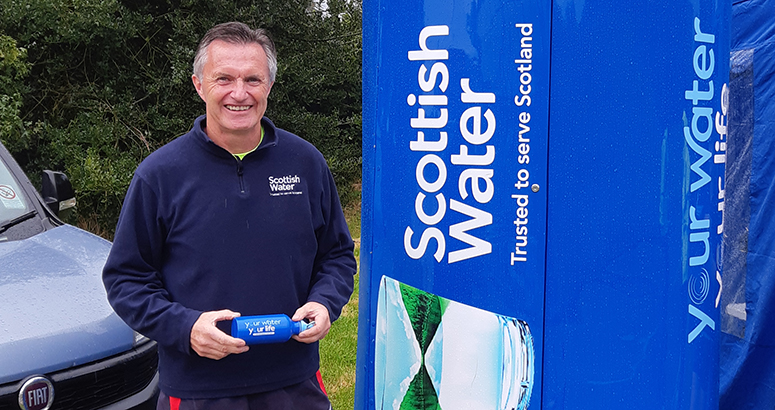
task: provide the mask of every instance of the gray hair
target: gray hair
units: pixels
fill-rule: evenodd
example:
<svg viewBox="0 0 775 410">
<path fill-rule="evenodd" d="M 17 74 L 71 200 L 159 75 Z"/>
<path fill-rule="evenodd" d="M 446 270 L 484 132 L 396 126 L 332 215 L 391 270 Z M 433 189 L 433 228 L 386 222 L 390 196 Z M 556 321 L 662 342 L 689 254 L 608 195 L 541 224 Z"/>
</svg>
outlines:
<svg viewBox="0 0 775 410">
<path fill-rule="evenodd" d="M 229 22 L 217 25 L 210 29 L 202 39 L 197 50 L 193 65 L 193 71 L 195 76 L 201 79 L 203 69 L 207 59 L 207 49 L 212 42 L 216 40 L 226 41 L 227 43 L 245 45 L 250 44 L 259 44 L 263 49 L 267 57 L 267 60 L 270 76 L 271 83 L 275 81 L 277 69 L 277 60 L 276 49 L 273 41 L 266 30 L 260 29 L 253 30 L 244 23 L 236 22 Z"/>
</svg>

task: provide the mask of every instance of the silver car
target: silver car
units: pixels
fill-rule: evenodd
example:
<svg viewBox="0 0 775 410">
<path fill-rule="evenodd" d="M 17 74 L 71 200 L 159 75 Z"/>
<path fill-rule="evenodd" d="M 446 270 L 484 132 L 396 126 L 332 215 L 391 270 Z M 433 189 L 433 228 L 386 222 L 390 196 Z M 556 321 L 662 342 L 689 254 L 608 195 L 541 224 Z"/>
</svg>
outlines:
<svg viewBox="0 0 775 410">
<path fill-rule="evenodd" d="M 0 410 L 93 409 L 153 409 L 158 395 L 157 353 L 156 344 L 130 329 L 110 308 L 101 279 L 101 271 L 111 246 L 110 242 L 92 234 L 61 222 L 58 212 L 74 205 L 72 185 L 62 173 L 44 171 L 42 190 L 39 194 L 6 149 L 0 143 Z"/>
</svg>

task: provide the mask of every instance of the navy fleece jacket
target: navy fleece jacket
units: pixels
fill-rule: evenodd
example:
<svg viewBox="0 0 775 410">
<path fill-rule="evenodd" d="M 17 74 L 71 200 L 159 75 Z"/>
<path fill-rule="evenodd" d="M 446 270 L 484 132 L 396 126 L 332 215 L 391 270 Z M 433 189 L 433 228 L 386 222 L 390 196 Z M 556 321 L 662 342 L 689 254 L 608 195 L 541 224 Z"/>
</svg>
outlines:
<svg viewBox="0 0 775 410">
<path fill-rule="evenodd" d="M 321 154 L 311 144 L 263 119 L 264 138 L 258 149 L 239 160 L 212 142 L 203 131 L 205 116 L 196 119 L 193 129 L 148 156 L 137 169 L 123 204 L 111 252 L 102 275 L 112 307 L 129 326 L 159 343 L 161 389 L 170 396 L 185 398 L 213 398 L 255 393 L 287 386 L 312 377 L 319 367 L 318 344 L 305 344 L 292 340 L 284 343 L 252 346 L 247 353 L 231 355 L 218 361 L 200 357 L 190 348 L 190 331 L 201 312 L 225 309 L 241 312 L 242 316 L 283 313 L 291 317 L 297 308 L 310 300 L 326 305 L 333 323 L 351 294 L 356 266 L 353 254 L 353 243 L 343 216 L 333 178 Z"/>
</svg>

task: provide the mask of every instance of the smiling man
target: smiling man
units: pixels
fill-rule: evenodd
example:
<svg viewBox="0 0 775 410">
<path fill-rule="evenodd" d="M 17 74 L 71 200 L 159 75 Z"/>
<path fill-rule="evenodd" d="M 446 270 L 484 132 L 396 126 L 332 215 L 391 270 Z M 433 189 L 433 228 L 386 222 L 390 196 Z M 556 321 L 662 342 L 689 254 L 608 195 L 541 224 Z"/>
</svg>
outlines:
<svg viewBox="0 0 775 410">
<path fill-rule="evenodd" d="M 330 409 L 319 373 L 318 341 L 324 337 L 350 297 L 356 267 L 352 241 L 343 216 L 333 178 L 321 154 L 313 146 L 297 136 L 276 127 L 264 114 L 277 69 L 275 46 L 264 31 L 233 22 L 215 26 L 202 38 L 194 63 L 193 85 L 206 106 L 206 114 L 196 119 L 192 129 L 150 155 L 138 166 L 124 202 L 111 253 L 102 273 L 109 299 L 116 312 L 135 330 L 159 342 L 160 393 L 158 407 L 164 409 Z M 285 313 L 295 321 L 315 321 L 315 326 L 284 343 L 249 346 L 219 329 L 219 325 L 241 315 L 257 315 Z"/>
<path fill-rule="evenodd" d="M 261 121 L 267 106 L 267 99 L 273 83 L 276 70 L 276 60 L 267 58 L 267 53 L 260 43 L 236 44 L 215 38 L 207 47 L 206 53 L 202 53 L 195 62 L 195 71 L 192 78 L 197 91 L 206 104 L 206 112 L 209 124 L 206 128 L 207 135 L 218 145 L 235 154 L 247 152 L 258 146 L 261 136 Z"/>
</svg>

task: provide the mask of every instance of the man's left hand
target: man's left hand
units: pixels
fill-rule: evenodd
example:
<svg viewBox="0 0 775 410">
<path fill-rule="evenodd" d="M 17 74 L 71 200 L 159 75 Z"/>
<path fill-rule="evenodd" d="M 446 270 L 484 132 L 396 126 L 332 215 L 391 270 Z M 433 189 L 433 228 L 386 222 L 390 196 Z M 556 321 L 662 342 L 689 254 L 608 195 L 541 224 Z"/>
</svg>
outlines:
<svg viewBox="0 0 775 410">
<path fill-rule="evenodd" d="M 292 318 L 293 321 L 299 321 L 305 319 L 316 322 L 313 327 L 293 337 L 297 341 L 309 344 L 323 339 L 327 334 L 331 326 L 328 309 L 321 304 L 316 302 L 307 302 L 296 311 Z"/>
</svg>

